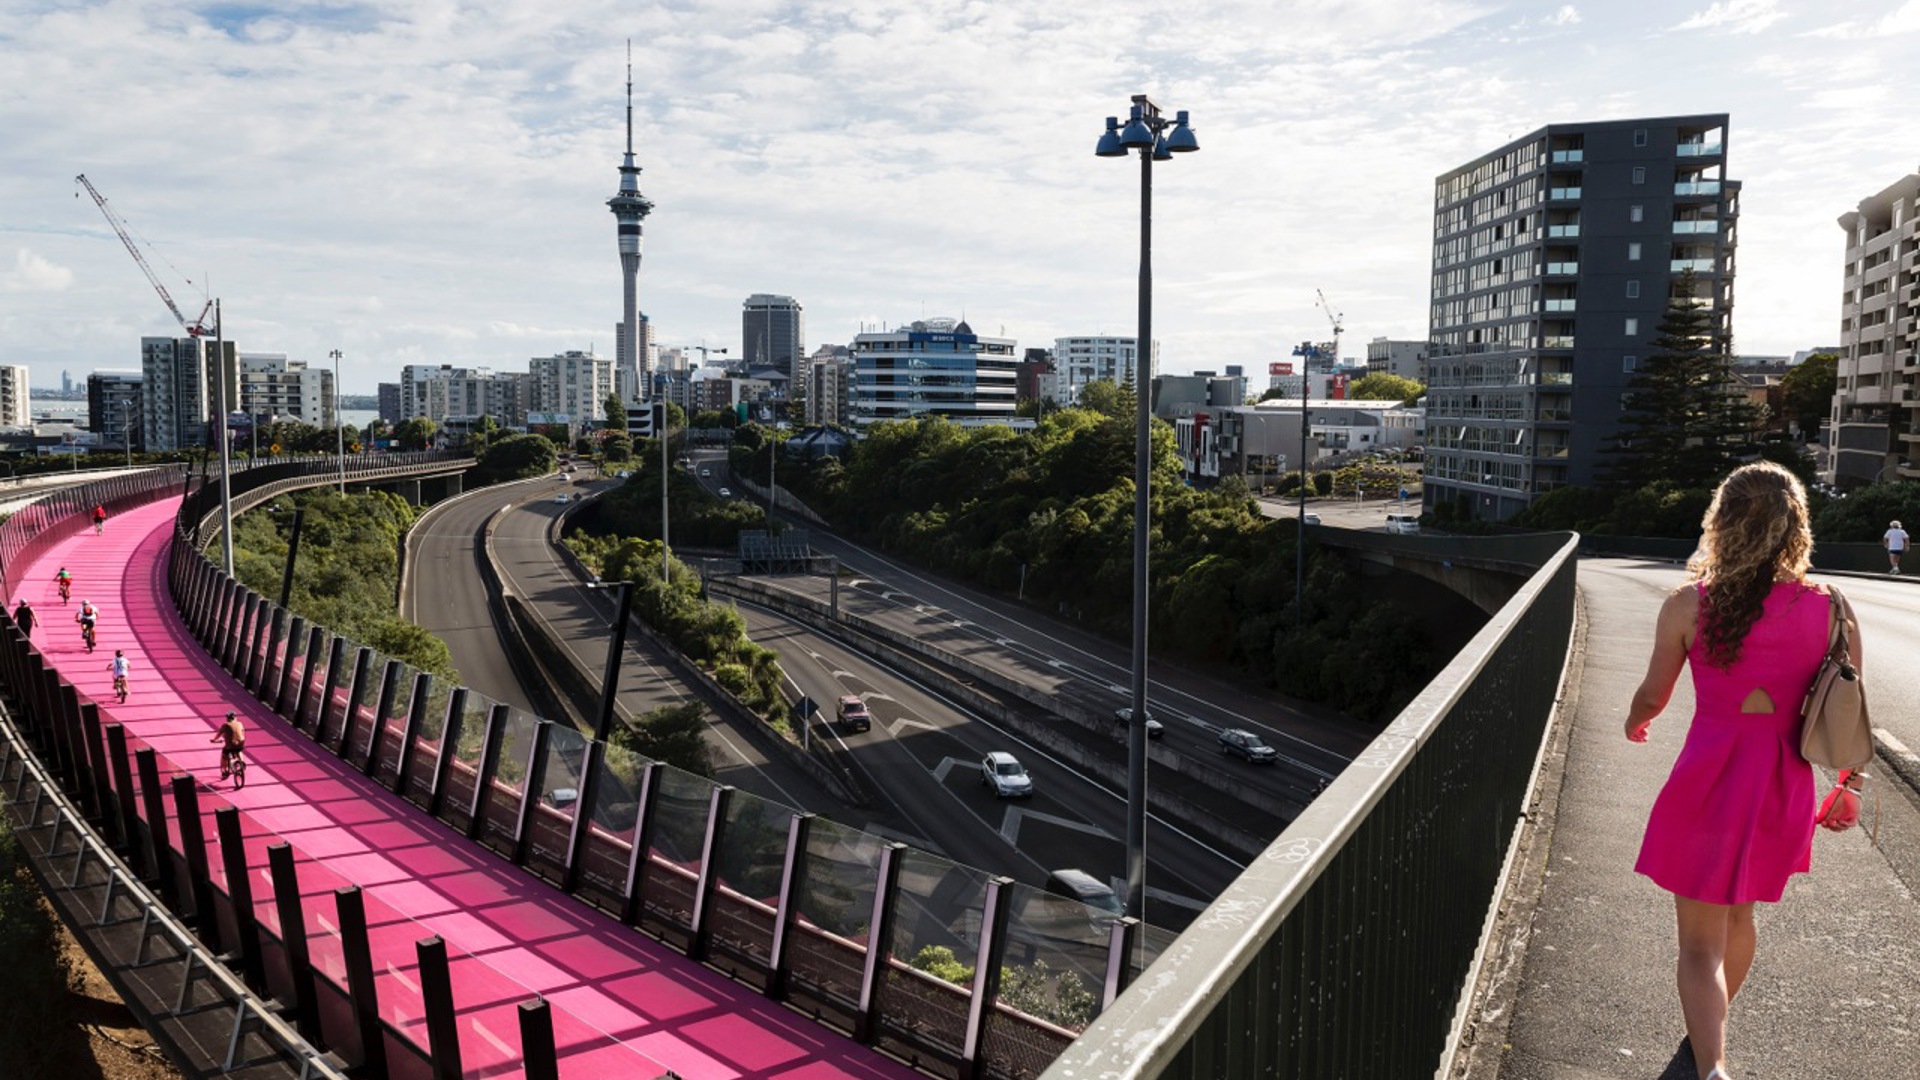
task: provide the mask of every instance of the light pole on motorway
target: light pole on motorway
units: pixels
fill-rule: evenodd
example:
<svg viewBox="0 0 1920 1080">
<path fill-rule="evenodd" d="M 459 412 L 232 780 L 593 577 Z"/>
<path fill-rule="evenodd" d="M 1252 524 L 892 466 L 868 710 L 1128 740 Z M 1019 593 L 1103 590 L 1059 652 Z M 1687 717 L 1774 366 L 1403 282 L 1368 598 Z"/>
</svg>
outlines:
<svg viewBox="0 0 1920 1080">
<path fill-rule="evenodd" d="M 329 354 L 334 362 L 334 422 L 338 444 L 337 452 L 339 493 L 343 498 L 345 494 L 344 481 L 344 431 L 341 407 L 340 361 L 342 357 L 341 351 L 335 348 Z"/>
<path fill-rule="evenodd" d="M 617 589 L 617 609 L 606 664 L 599 720 L 594 735 L 603 740 L 607 738 L 613 719 L 619 676 L 631 606 L 633 581 L 622 580 L 610 582 L 591 582 L 586 587 L 590 589 Z"/>
<path fill-rule="evenodd" d="M 1170 122 L 1145 94 L 1132 95 L 1129 120 L 1123 129 L 1117 117 L 1107 117 L 1106 130 L 1096 145 L 1096 157 L 1123 158 L 1138 150 L 1141 169 L 1137 325 L 1135 360 L 1136 429 L 1133 558 L 1131 680 L 1131 720 L 1128 727 L 1126 912 L 1137 918 L 1144 918 L 1145 872 L 1145 829 L 1147 798 L 1146 755 L 1147 690 L 1148 574 L 1151 455 L 1151 313 L 1152 309 L 1151 224 L 1152 167 L 1155 161 L 1171 160 L 1173 154 L 1199 150 L 1187 110 L 1178 111 Z"/>
</svg>

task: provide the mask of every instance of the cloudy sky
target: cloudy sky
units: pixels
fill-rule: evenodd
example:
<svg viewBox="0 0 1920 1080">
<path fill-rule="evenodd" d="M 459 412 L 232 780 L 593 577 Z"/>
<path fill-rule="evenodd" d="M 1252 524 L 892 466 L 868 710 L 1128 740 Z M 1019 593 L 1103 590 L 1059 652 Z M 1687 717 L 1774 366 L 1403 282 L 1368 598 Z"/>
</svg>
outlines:
<svg viewBox="0 0 1920 1080">
<path fill-rule="evenodd" d="M 527 358 L 573 348 L 610 354 L 622 297 L 612 214 L 624 125 L 625 39 L 633 39 L 635 142 L 649 199 L 640 299 L 663 344 L 740 349 L 740 301 L 751 292 L 791 293 L 805 304 L 807 349 L 881 325 L 946 314 L 1035 346 L 1067 334 L 1132 332 L 1138 231 L 1138 165 L 1091 155 L 1103 121 L 1139 92 L 1192 113 L 1202 149 L 1155 170 L 1155 327 L 1166 371 L 1263 364 L 1328 328 L 1316 287 L 1345 315 L 1349 357 L 1373 336 L 1425 337 L 1433 177 L 1546 123 L 1721 111 L 1732 114 L 1727 175 L 1745 181 L 1735 333 L 1742 353 L 1784 353 L 1837 338 L 1842 212 L 1920 165 L 1906 73 L 1920 43 L 1920 0 L 1587 0 L 1573 4 L 1446 0 L 1104 0 L 669 0 L 374 0 L 332 3 L 196 3 L 179 0 L 0 0 L 0 362 L 31 364 L 37 386 L 99 367 L 137 366 L 139 337 L 178 329 L 73 176 L 84 172 L 133 227 L 161 279 L 192 318 L 207 295 L 223 297 L 228 335 L 244 348 L 319 362 L 341 349 L 347 392 L 369 392 L 409 362 L 524 368 Z"/>
</svg>

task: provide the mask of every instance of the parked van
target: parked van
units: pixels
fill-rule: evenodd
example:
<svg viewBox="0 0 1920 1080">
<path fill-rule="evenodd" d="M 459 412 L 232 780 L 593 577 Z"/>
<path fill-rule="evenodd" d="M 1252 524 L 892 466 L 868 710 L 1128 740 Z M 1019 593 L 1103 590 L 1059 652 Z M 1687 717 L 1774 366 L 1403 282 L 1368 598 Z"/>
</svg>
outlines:
<svg viewBox="0 0 1920 1080">
<path fill-rule="evenodd" d="M 1386 517 L 1386 525 L 1388 532 L 1398 534 L 1420 534 L 1419 515 L 1406 513 L 1389 513 Z"/>
<path fill-rule="evenodd" d="M 1046 892 L 1076 901 L 1090 908 L 1089 918 L 1094 926 L 1104 928 L 1126 913 L 1124 904 L 1108 885 L 1085 871 L 1077 869 L 1062 869 L 1050 873 L 1045 886 Z"/>
</svg>

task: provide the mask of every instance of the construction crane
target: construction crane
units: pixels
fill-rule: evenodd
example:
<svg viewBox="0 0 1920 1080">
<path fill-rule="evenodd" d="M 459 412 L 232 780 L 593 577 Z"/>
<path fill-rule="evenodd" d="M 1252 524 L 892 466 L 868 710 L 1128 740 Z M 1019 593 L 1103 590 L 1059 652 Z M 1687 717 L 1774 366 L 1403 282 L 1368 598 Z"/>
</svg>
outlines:
<svg viewBox="0 0 1920 1080">
<path fill-rule="evenodd" d="M 1343 321 L 1343 314 L 1335 312 L 1333 308 L 1321 290 L 1316 288 L 1317 305 L 1324 311 L 1329 319 L 1333 336 L 1331 361 L 1333 365 L 1338 365 L 1340 356 L 1339 347 L 1340 337 L 1344 330 Z"/>
<path fill-rule="evenodd" d="M 105 197 L 101 195 L 82 173 L 75 178 L 92 198 L 155 290 L 189 337 L 197 338 L 213 333 L 212 328 L 208 326 L 208 319 L 214 308 L 213 301 L 209 299 L 195 320 L 190 323 L 145 258 L 132 238 L 125 224 L 110 207 Z"/>
</svg>

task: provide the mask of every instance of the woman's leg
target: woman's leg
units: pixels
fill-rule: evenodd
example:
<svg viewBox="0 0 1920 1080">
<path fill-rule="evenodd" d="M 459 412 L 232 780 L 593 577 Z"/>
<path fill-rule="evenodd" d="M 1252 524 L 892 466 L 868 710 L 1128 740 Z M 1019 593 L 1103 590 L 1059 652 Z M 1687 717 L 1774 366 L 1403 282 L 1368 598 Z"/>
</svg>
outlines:
<svg viewBox="0 0 1920 1080">
<path fill-rule="evenodd" d="M 1751 968 L 1756 951 L 1757 934 L 1754 919 L 1754 904 L 1733 905 L 1728 910 L 1728 921 L 1726 951 L 1724 964 L 1729 1006 L 1742 987 Z"/>
<path fill-rule="evenodd" d="M 1731 908 L 1675 896 L 1678 937 L 1677 983 L 1685 1023 L 1699 1074 L 1704 1077 L 1713 1069 L 1724 1066 L 1724 1041 L 1729 998 L 1726 966 L 1730 933 Z"/>
</svg>

